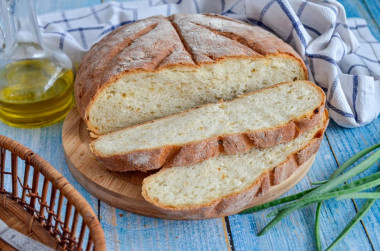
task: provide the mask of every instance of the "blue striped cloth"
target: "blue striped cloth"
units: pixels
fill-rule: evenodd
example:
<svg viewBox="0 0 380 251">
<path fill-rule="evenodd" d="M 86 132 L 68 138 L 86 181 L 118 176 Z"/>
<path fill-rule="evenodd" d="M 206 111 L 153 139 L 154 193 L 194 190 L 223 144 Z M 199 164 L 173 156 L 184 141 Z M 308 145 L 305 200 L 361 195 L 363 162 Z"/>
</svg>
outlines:
<svg viewBox="0 0 380 251">
<path fill-rule="evenodd" d="M 272 32 L 294 47 L 303 58 L 309 70 L 309 78 L 318 85 L 326 92 L 328 109 L 331 117 L 340 125 L 347 127 L 358 127 L 369 123 L 380 114 L 380 45 L 370 32 L 366 23 L 363 19 L 346 19 L 344 7 L 334 0 L 314 0 L 310 1 L 296 0 L 273 0 L 267 1 L 259 0 L 152 0 L 146 1 L 142 0 L 134 2 L 109 2 L 91 7 L 44 15 L 39 17 L 39 23 L 42 31 L 44 42 L 50 46 L 64 50 L 77 66 L 86 51 L 94 44 L 111 31 L 123 25 L 154 15 L 162 15 L 166 16 L 176 13 L 202 13 L 211 12 L 239 19 L 264 28 Z"/>
</svg>

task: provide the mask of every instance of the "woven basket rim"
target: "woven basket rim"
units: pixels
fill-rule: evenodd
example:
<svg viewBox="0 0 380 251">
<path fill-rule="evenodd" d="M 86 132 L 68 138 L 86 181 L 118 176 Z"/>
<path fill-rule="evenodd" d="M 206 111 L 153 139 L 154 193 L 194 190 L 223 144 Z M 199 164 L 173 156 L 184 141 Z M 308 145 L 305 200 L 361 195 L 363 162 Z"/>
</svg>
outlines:
<svg viewBox="0 0 380 251">
<path fill-rule="evenodd" d="M 105 239 L 103 230 L 97 216 L 90 205 L 82 195 L 71 185 L 69 181 L 48 162 L 30 149 L 18 142 L 5 136 L 0 134 L 0 147 L 5 149 L 16 155 L 23 160 L 27 161 L 29 163 L 53 184 L 67 199 L 76 209 L 82 217 L 84 222 L 88 227 L 90 231 L 89 235 L 94 244 L 94 250 L 106 250 Z"/>
</svg>

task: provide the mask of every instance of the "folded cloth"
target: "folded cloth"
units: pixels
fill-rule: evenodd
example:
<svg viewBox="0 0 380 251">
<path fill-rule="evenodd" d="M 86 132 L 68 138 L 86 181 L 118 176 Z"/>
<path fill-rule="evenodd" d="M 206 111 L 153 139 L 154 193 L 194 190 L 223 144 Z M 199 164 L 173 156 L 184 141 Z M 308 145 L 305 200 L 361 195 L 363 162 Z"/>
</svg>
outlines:
<svg viewBox="0 0 380 251">
<path fill-rule="evenodd" d="M 309 72 L 309 78 L 317 84 L 326 92 L 327 100 L 327 107 L 333 120 L 343 127 L 358 127 L 369 123 L 380 114 L 380 44 L 373 36 L 369 30 L 365 20 L 356 18 L 346 19 L 344 7 L 338 2 L 331 0 L 313 0 L 309 1 L 295 0 L 274 0 L 266 1 L 244 0 L 177 0 L 173 1 L 165 0 L 143 0 L 134 2 L 109 2 L 86 8 L 48 14 L 39 17 L 39 22 L 44 42 L 51 47 L 59 48 L 66 52 L 77 67 L 85 52 L 94 44 L 111 31 L 125 24 L 154 15 L 162 15 L 166 16 L 176 13 L 202 13 L 211 12 L 239 19 L 264 28 L 274 33 L 295 48 L 305 61 Z"/>
</svg>

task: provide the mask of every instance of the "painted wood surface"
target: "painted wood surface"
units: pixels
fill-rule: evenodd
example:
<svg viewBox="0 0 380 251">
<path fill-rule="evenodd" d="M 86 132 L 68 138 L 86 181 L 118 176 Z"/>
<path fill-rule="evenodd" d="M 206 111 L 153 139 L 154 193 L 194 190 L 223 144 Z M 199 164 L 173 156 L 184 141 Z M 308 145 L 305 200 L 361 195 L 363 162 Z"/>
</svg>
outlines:
<svg viewBox="0 0 380 251">
<path fill-rule="evenodd" d="M 230 246 L 226 237 L 226 230 L 224 218 L 204 220 L 185 221 L 156 219 L 140 216 L 123 211 L 102 203 L 100 209 L 101 221 L 105 234 L 106 240 L 110 240 L 107 244 L 108 250 L 228 250 Z"/>
<path fill-rule="evenodd" d="M 0 133 L 16 140 L 35 151 L 48 161 L 70 181 L 73 185 L 88 201 L 100 218 L 106 237 L 108 250 L 221 250 L 311 250 L 315 249 L 313 233 L 315 206 L 311 206 L 292 214 L 264 236 L 258 238 L 256 234 L 269 220 L 265 216 L 270 210 L 242 216 L 238 215 L 217 219 L 193 221 L 160 220 L 136 215 L 114 208 L 98 200 L 92 196 L 73 178 L 65 162 L 61 139 L 62 122 L 52 126 L 33 130 L 13 128 L 0 122 Z M 322 180 L 328 177 L 338 166 L 355 153 L 374 143 L 380 142 L 380 117 L 369 125 L 356 129 L 348 129 L 342 128 L 331 122 L 315 162 L 307 176 L 292 190 L 288 194 L 294 193 L 310 187 L 310 181 Z M 363 219 L 361 224 L 357 224 L 344 240 L 334 250 L 380 250 L 380 204 L 378 200 L 369 212 Z M 327 247 L 354 215 L 358 207 L 362 206 L 363 200 L 356 200 L 355 204 L 351 200 L 339 201 L 331 200 L 323 205 L 321 219 L 321 234 L 323 247 Z M 380 40 L 380 2 L 376 0 L 339 0 L 346 8 L 347 17 L 360 17 L 365 18 L 373 34 Z M 37 13 L 41 13 L 78 8 L 98 4 L 102 0 L 67 0 L 63 1 L 35 0 Z M 366 173 L 377 171 L 380 165 L 375 166 Z"/>
<path fill-rule="evenodd" d="M 345 8 L 347 17 L 357 17 L 364 18 L 367 22 L 370 29 L 374 36 L 380 41 L 380 5 L 379 0 L 338 0 Z"/>
<path fill-rule="evenodd" d="M 335 155 L 337 163 L 341 164 L 352 155 L 372 145 L 380 142 L 380 119 L 378 118 L 376 122 L 363 127 L 355 129 L 344 129 L 344 130 L 335 123 L 330 123 L 329 129 L 326 133 L 328 140 Z M 380 202 L 378 199 L 372 208 L 363 219 L 362 226 L 366 228 L 368 238 L 376 249 L 380 249 Z M 370 169 L 363 173 L 360 177 L 379 171 L 380 165 L 379 162 Z M 360 208 L 365 200 L 355 200 L 355 204 Z"/>
</svg>

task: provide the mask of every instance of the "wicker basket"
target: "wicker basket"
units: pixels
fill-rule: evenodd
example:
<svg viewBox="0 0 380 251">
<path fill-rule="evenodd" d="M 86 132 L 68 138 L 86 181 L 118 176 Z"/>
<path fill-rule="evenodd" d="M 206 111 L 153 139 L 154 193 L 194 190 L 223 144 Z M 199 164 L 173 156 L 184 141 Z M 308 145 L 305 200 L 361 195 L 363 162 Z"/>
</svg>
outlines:
<svg viewBox="0 0 380 251">
<path fill-rule="evenodd" d="M 19 143 L 0 135 L 0 218 L 13 228 L 22 233 L 29 236 L 54 249 L 61 250 L 105 250 L 105 240 L 103 231 L 97 217 L 88 203 L 63 176 L 41 157 Z M 9 246 L 0 240 L 0 250 L 14 250 Z"/>
</svg>

